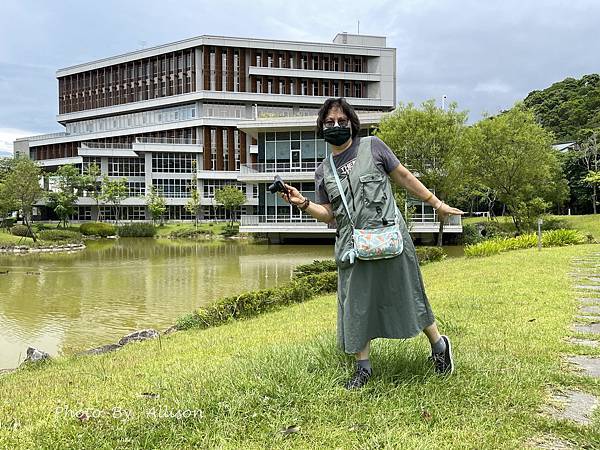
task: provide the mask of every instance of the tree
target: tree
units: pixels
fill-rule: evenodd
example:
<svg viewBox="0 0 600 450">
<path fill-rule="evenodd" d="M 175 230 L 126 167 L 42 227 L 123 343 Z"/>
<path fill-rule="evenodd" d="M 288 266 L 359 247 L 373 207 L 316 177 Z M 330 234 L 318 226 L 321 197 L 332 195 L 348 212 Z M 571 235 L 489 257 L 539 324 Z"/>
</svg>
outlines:
<svg viewBox="0 0 600 450">
<path fill-rule="evenodd" d="M 446 110 L 436 107 L 435 100 L 427 100 L 418 109 L 411 103 L 406 105 L 400 104 L 392 114 L 383 118 L 376 133 L 395 153 L 403 164 L 416 173 L 423 184 L 429 188 L 435 190 L 436 196 L 443 199 L 447 199 L 457 194 L 468 181 L 466 177 L 469 173 L 464 170 L 468 156 L 469 143 L 466 132 L 467 111 L 457 111 L 457 104 L 453 101 Z M 443 222 L 441 220 L 438 236 L 438 245 L 442 246 Z"/>
<path fill-rule="evenodd" d="M 597 214 L 597 190 L 598 184 L 595 180 L 597 179 L 595 175 L 600 171 L 600 153 L 598 145 L 598 132 L 595 128 L 590 130 L 584 130 L 582 133 L 582 141 L 579 147 L 580 149 L 579 153 L 580 161 L 586 171 L 585 176 L 582 181 L 592 188 L 592 192 L 591 197 L 593 214 Z"/>
<path fill-rule="evenodd" d="M 78 169 L 72 165 L 63 165 L 56 171 L 55 175 L 58 179 L 58 191 L 47 193 L 48 201 L 48 206 L 52 208 L 59 218 L 65 228 L 66 228 L 70 216 L 74 215 L 79 191 L 81 190 L 83 181 Z"/>
<path fill-rule="evenodd" d="M 186 203 L 185 208 L 189 213 L 194 215 L 195 219 L 195 226 L 197 229 L 200 212 L 202 207 L 201 202 L 201 197 L 199 192 L 196 187 L 190 187 L 190 197 Z"/>
<path fill-rule="evenodd" d="M 484 118 L 473 127 L 474 150 L 473 159 L 477 168 L 476 175 L 481 183 L 495 192 L 498 200 L 506 205 L 518 232 L 521 233 L 526 226 L 532 226 L 532 220 L 547 209 L 549 201 L 562 202 L 567 198 L 568 189 L 555 151 L 552 147 L 553 135 L 537 124 L 533 112 L 529 110 L 521 103 L 517 103 L 512 109 L 497 116 Z"/>
<path fill-rule="evenodd" d="M 222 204 L 225 209 L 226 210 L 230 211 L 231 223 L 230 227 L 233 227 L 234 217 L 234 211 L 242 206 L 246 200 L 246 195 L 240 190 L 234 186 L 228 185 L 215 191 L 215 202 Z"/>
<path fill-rule="evenodd" d="M 157 220 L 161 220 L 162 224 L 162 219 L 166 211 L 166 202 L 163 196 L 160 195 L 155 186 L 151 185 L 149 189 L 148 195 L 146 197 L 146 202 L 153 221 L 155 224 Z"/>
<path fill-rule="evenodd" d="M 102 186 L 101 198 L 105 203 L 112 204 L 115 208 L 115 223 L 118 224 L 120 216 L 120 205 L 123 199 L 127 198 L 127 186 L 125 177 L 113 180 L 109 179 L 106 175 L 103 177 Z"/>
<path fill-rule="evenodd" d="M 34 204 L 44 196 L 44 192 L 40 184 L 40 180 L 42 175 L 41 169 L 34 161 L 22 156 L 18 156 L 12 163 L 12 170 L 5 175 L 3 185 L 4 185 L 3 192 L 9 202 L 11 202 L 22 212 L 25 223 L 35 243 L 38 239 L 31 228 L 32 214 Z"/>
<path fill-rule="evenodd" d="M 98 179 L 101 174 L 101 170 L 97 163 L 91 162 L 87 167 L 82 176 L 82 186 L 85 191 L 95 200 L 96 204 L 96 209 L 98 216 L 98 220 L 101 220 L 100 214 L 100 210 L 99 205 L 102 195 L 102 183 Z"/>
<path fill-rule="evenodd" d="M 587 183 L 593 187 L 593 193 L 592 197 L 593 207 L 593 214 L 597 214 L 597 189 L 600 185 L 600 171 L 590 171 L 587 176 L 582 180 Z"/>
</svg>

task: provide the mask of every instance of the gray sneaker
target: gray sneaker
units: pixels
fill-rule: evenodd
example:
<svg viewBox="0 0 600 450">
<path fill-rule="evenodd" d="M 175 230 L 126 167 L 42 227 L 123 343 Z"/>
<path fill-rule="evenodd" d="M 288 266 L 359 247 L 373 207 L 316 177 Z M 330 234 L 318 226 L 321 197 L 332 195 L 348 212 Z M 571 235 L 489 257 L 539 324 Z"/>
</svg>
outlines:
<svg viewBox="0 0 600 450">
<path fill-rule="evenodd" d="M 351 390 L 361 388 L 368 381 L 371 376 L 372 372 L 358 365 L 354 374 L 351 379 L 346 382 L 345 387 L 346 389 Z"/>
<path fill-rule="evenodd" d="M 449 375 L 453 373 L 454 369 L 454 365 L 450 340 L 447 336 L 443 335 L 441 337 L 446 344 L 446 351 L 438 353 L 433 353 L 428 359 L 433 362 L 436 373 L 443 375 Z"/>
</svg>

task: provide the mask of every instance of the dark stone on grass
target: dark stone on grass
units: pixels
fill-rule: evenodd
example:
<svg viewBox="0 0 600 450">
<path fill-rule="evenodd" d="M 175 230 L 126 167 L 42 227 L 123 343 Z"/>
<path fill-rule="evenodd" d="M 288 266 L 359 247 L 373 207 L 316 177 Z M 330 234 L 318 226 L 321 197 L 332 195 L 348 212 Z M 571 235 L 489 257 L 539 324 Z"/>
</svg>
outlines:
<svg viewBox="0 0 600 450">
<path fill-rule="evenodd" d="M 121 345 L 110 343 L 112 344 L 107 344 L 99 347 L 90 349 L 79 353 L 79 355 L 94 355 L 106 353 L 116 350 L 122 347 L 121 346 Z"/>
<path fill-rule="evenodd" d="M 50 355 L 47 353 L 32 347 L 28 347 L 27 351 L 27 355 L 23 363 L 30 362 L 36 362 L 48 359 L 50 358 Z"/>
<path fill-rule="evenodd" d="M 589 324 L 585 324 L 580 323 L 576 324 L 573 324 L 572 327 L 573 331 L 580 333 L 591 334 L 600 334 L 600 323 Z"/>
<path fill-rule="evenodd" d="M 589 357 L 585 356 L 571 356 L 567 358 L 570 363 L 583 370 L 583 373 L 588 376 L 595 378 L 600 378 L 600 358 Z"/>
<path fill-rule="evenodd" d="M 579 391 L 569 390 L 565 392 L 554 396 L 553 400 L 561 404 L 562 408 L 558 409 L 550 407 L 548 412 L 557 419 L 562 420 L 571 420 L 581 425 L 589 425 L 593 422 L 591 418 L 598 405 L 598 399 L 594 395 Z"/>
<path fill-rule="evenodd" d="M 123 337 L 118 341 L 118 346 L 122 346 L 134 341 L 141 341 L 149 339 L 153 339 L 159 337 L 158 331 L 151 329 L 142 330 L 136 331 L 127 335 Z"/>
</svg>

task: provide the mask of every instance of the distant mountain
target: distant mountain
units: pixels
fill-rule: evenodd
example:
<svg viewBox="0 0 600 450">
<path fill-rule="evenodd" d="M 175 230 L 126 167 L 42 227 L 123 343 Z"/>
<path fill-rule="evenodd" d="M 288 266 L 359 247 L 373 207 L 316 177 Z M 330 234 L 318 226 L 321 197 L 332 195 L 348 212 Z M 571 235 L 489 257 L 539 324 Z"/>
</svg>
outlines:
<svg viewBox="0 0 600 450">
<path fill-rule="evenodd" d="M 13 157 L 13 153 L 11 152 L 0 150 L 0 157 Z"/>
</svg>

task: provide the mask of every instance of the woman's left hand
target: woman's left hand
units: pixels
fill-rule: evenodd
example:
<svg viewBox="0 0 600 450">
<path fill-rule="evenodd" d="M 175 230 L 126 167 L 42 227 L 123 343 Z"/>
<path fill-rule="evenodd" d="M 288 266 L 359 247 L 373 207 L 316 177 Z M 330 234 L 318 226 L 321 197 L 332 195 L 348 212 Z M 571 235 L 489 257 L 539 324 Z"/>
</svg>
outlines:
<svg viewBox="0 0 600 450">
<path fill-rule="evenodd" d="M 452 207 L 451 206 L 444 203 L 439 209 L 438 207 L 437 213 L 441 220 L 445 220 L 449 215 L 463 215 L 465 212 L 459 209 Z"/>
</svg>

